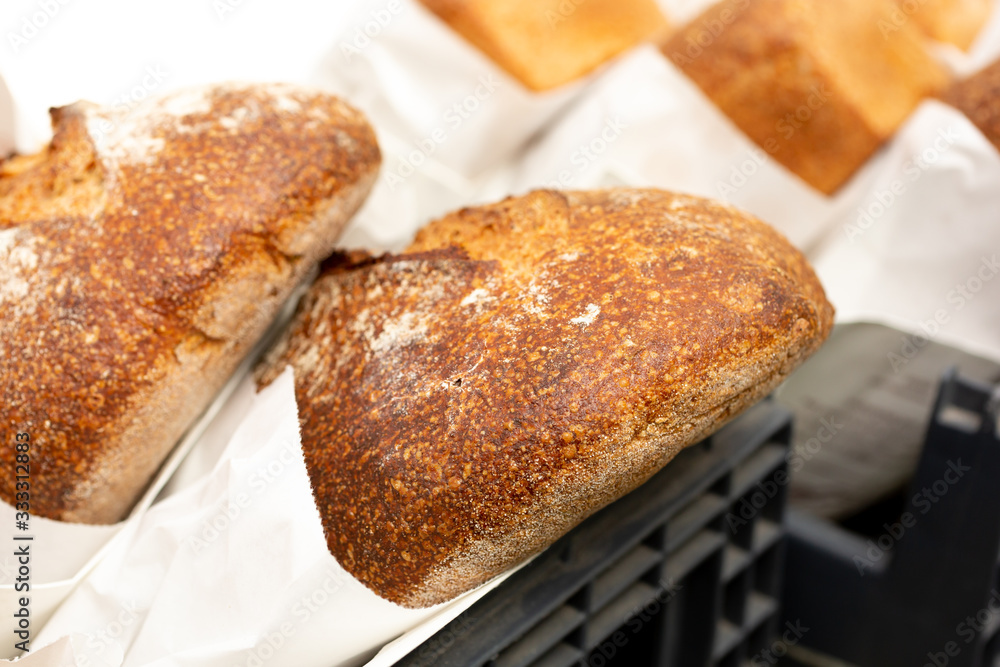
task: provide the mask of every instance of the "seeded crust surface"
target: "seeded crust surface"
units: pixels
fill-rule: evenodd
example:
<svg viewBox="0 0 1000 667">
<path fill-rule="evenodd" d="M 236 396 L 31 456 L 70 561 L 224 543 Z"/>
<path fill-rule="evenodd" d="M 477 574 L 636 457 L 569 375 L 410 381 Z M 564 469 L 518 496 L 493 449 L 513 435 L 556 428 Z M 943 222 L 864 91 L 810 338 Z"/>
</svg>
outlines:
<svg viewBox="0 0 1000 667">
<path fill-rule="evenodd" d="M 406 254 L 378 257 L 343 256 L 328 264 L 301 304 L 291 329 L 257 370 L 260 383 L 267 384 L 289 364 L 294 367 L 304 455 L 330 550 L 345 569 L 379 595 L 408 608 L 446 602 L 543 549 L 590 514 L 644 482 L 686 446 L 701 439 L 767 393 L 823 342 L 832 326 L 833 311 L 805 258 L 769 226 L 739 211 L 707 200 L 655 190 L 616 189 L 587 192 L 540 191 L 445 216 L 424 228 Z"/>
<path fill-rule="evenodd" d="M 45 151 L 0 162 L 0 422 L 6 441 L 23 431 L 31 436 L 31 511 L 37 516 L 84 523 L 113 523 L 127 513 L 189 423 L 203 410 L 311 267 L 330 252 L 338 233 L 370 189 L 381 159 L 374 134 L 361 114 L 332 96 L 291 86 L 233 84 L 186 90 L 142 102 L 133 108 L 103 108 L 84 102 L 52 110 L 54 137 Z M 0 476 L 0 498 L 12 505 L 15 499 L 13 446 L 0 448 L 0 463 L 12 474 Z"/>
</svg>

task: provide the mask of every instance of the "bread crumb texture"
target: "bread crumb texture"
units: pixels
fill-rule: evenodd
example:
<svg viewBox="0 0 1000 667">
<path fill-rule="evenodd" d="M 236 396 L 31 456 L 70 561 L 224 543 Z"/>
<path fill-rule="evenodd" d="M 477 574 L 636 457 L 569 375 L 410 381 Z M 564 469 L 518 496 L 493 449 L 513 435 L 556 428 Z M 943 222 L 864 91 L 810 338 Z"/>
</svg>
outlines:
<svg viewBox="0 0 1000 667">
<path fill-rule="evenodd" d="M 52 110 L 54 138 L 43 152 L 0 162 L 0 379 L 0 423 L 6 431 L 31 434 L 31 511 L 38 516 L 91 523 L 115 522 L 131 507 L 170 448 L 217 391 L 307 268 L 331 250 L 337 233 L 369 187 L 380 159 L 372 130 L 358 112 L 328 95 L 284 85 L 222 85 L 182 91 L 143 102 L 130 110 L 106 109 L 84 102 Z M 0 476 L 0 498 L 13 504 L 15 493 L 13 474 Z M 6 470 L 13 470 L 14 448 L 3 447 L 0 458 Z"/>
<path fill-rule="evenodd" d="M 292 329 L 258 370 L 260 382 L 269 383 L 288 364 L 294 365 L 305 457 L 330 550 L 343 567 L 378 594 L 405 607 L 421 607 L 443 602 L 490 579 L 545 547 L 596 510 L 641 484 L 687 445 L 697 441 L 768 392 L 821 344 L 832 326 L 833 310 L 803 256 L 772 228 L 735 209 L 705 200 L 656 190 L 616 189 L 587 192 L 541 191 L 448 215 L 423 228 L 406 255 L 331 261 L 300 306 Z"/>
</svg>

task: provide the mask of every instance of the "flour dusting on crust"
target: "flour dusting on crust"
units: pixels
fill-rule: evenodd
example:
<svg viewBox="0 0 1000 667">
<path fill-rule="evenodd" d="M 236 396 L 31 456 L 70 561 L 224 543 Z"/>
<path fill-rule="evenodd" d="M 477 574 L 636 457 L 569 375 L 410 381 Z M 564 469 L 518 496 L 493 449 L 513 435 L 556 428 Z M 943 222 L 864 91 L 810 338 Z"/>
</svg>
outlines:
<svg viewBox="0 0 1000 667">
<path fill-rule="evenodd" d="M 709 201 L 656 190 L 617 190 L 565 193 L 541 191 L 448 215 L 422 229 L 408 254 L 337 265 L 318 280 L 309 294 L 330 307 L 301 309 L 282 354 L 268 360 L 261 377 L 273 377 L 289 363 L 296 368 L 303 449 L 330 551 L 345 569 L 379 595 L 407 607 L 439 604 L 491 578 L 545 547 L 592 512 L 640 484 L 684 447 L 710 432 L 766 393 L 821 343 L 832 325 L 832 310 L 807 262 L 785 239 L 758 220 Z M 312 345 L 324 344 L 318 365 Z"/>
<path fill-rule="evenodd" d="M 579 324 L 585 326 L 592 324 L 596 318 L 600 313 L 600 308 L 597 304 L 591 303 L 588 304 L 584 313 L 570 320 L 573 324 Z"/>
<path fill-rule="evenodd" d="M 39 257 L 37 253 L 37 239 L 23 232 L 17 227 L 0 230 L 0 302 L 12 316 L 5 319 L 11 320 L 30 315 L 39 295 L 31 293 L 31 285 L 37 279 L 36 270 L 39 264 Z M 13 325 L 13 322 L 4 322 L 1 326 Z"/>
</svg>

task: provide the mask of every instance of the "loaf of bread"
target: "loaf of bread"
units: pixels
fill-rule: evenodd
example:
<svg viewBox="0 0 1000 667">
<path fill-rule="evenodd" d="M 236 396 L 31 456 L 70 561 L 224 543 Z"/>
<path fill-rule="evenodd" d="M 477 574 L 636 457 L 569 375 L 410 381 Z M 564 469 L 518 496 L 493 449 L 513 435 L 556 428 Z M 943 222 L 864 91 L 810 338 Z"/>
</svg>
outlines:
<svg viewBox="0 0 1000 667">
<path fill-rule="evenodd" d="M 683 28 L 664 44 L 663 50 L 737 126 L 777 161 L 824 194 L 834 193 L 900 125 L 923 97 L 938 93 L 947 83 L 946 74 L 924 49 L 923 37 L 912 22 L 905 21 L 886 32 L 881 22 L 892 20 L 893 0 L 840 0 L 836 2 L 801 0 L 723 0 Z"/>
<path fill-rule="evenodd" d="M 89 523 L 112 523 L 127 513 L 173 445 L 220 388 L 296 286 L 331 248 L 342 227 L 366 196 L 376 176 L 380 155 L 373 131 L 361 114 L 332 96 L 285 85 L 222 85 L 182 91 L 126 108 L 107 109 L 83 102 L 52 110 L 54 136 L 49 146 L 38 154 L 13 158 L 0 164 L 0 395 L 0 422 L 7 433 L 24 432 L 30 435 L 30 507 L 33 514 L 60 520 Z M 2 447 L 0 461 L 11 474 L 0 476 L 0 498 L 15 503 L 14 447 Z"/>
<path fill-rule="evenodd" d="M 565 0 L 420 0 L 425 6 L 527 87 L 537 91 L 547 90 L 577 79 L 613 57 L 666 28 L 666 20 L 654 0 L 591 0 L 572 2 Z"/>
<path fill-rule="evenodd" d="M 424 228 L 406 255 L 332 260 L 304 298 L 290 330 L 257 369 L 262 386 L 292 365 L 306 462 L 330 550 L 345 569 L 379 595 L 408 608 L 441 603 L 491 578 L 544 548 L 596 510 L 641 484 L 686 446 L 701 439 L 766 394 L 822 343 L 831 328 L 833 311 L 807 261 L 777 232 L 743 212 L 705 200 L 656 190 L 618 189 L 588 192 L 543 191 L 448 215 Z"/>
<path fill-rule="evenodd" d="M 899 11 L 890 22 L 883 24 L 883 29 L 887 32 L 895 30 L 901 23 L 912 19 L 925 34 L 935 40 L 953 44 L 963 49 L 969 48 L 988 19 L 994 5 L 994 0 L 895 0 Z"/>
<path fill-rule="evenodd" d="M 967 115 L 989 141 L 1000 150 L 1000 61 L 997 61 L 974 75 L 953 85 L 944 96 L 944 101 L 952 105 Z"/>
</svg>

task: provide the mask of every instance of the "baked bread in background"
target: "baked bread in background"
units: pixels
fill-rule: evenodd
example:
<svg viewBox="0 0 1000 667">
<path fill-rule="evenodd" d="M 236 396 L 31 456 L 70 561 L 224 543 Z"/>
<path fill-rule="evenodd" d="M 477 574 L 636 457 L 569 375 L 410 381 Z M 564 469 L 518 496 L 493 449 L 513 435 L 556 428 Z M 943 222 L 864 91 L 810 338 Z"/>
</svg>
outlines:
<svg viewBox="0 0 1000 667">
<path fill-rule="evenodd" d="M 591 0 L 572 2 L 565 0 L 420 0 L 420 2 L 527 87 L 537 91 L 548 90 L 577 79 L 613 57 L 667 28 L 667 22 L 654 0 Z"/>
<path fill-rule="evenodd" d="M 333 96 L 284 85 L 222 85 L 182 91 L 142 102 L 132 109 L 107 109 L 83 102 L 52 110 L 54 138 L 39 154 L 11 158 L 0 165 L 0 395 L 0 422 L 7 433 L 30 433 L 31 512 L 38 516 L 84 523 L 112 523 L 128 512 L 176 441 L 222 386 L 295 287 L 331 248 L 343 226 L 364 199 L 376 176 L 380 155 L 373 131 L 361 114 Z M 0 460 L 11 474 L 0 476 L 0 498 L 14 504 L 14 447 L 3 447 Z"/>
<path fill-rule="evenodd" d="M 953 44 L 967 51 L 989 18 L 994 6 L 994 0 L 895 0 L 902 14 L 901 20 L 905 21 L 911 18 L 925 34 L 935 40 Z M 886 31 L 894 30 L 898 22 L 894 21 L 885 26 Z"/>
<path fill-rule="evenodd" d="M 424 228 L 406 254 L 376 258 L 343 256 L 328 263 L 301 303 L 289 331 L 257 369 L 259 382 L 265 386 L 289 364 L 294 368 L 303 450 L 329 548 L 342 566 L 377 594 L 406 607 L 423 607 L 443 602 L 486 581 L 541 550 L 598 509 L 641 484 L 676 455 L 767 394 L 822 343 L 832 326 L 833 310 L 806 259 L 771 227 L 729 206 L 657 190 L 615 189 L 589 192 L 540 191 L 447 215 Z"/>
<path fill-rule="evenodd" d="M 954 84 L 943 97 L 944 101 L 962 111 L 979 129 L 988 140 L 1000 151 L 1000 61 L 997 61 L 970 77 Z"/>
<path fill-rule="evenodd" d="M 906 21 L 887 32 L 881 22 L 892 20 L 893 0 L 839 0 L 835 2 L 806 0 L 724 0 L 675 33 L 663 46 L 664 54 L 683 70 L 734 123 L 771 156 L 815 188 L 828 195 L 836 191 L 902 123 L 924 97 L 939 93 L 947 84 L 947 74 L 925 50 L 923 37 L 913 21 Z"/>
</svg>

